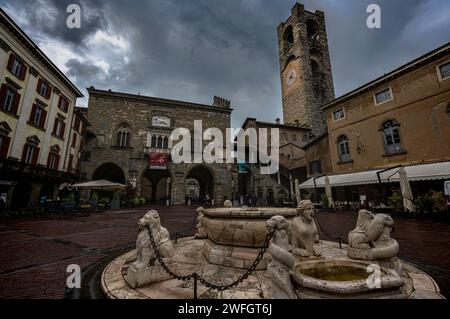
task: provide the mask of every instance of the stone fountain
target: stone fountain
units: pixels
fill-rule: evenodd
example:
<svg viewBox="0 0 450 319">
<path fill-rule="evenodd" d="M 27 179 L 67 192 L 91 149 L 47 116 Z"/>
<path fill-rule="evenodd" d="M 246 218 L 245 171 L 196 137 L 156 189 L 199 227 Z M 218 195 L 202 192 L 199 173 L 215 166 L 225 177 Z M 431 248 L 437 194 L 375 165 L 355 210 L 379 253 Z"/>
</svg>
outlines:
<svg viewBox="0 0 450 319">
<path fill-rule="evenodd" d="M 399 245 L 391 236 L 395 222 L 388 215 L 375 215 L 367 211 L 359 212 L 357 227 L 349 235 L 349 246 L 340 247 L 337 243 L 321 241 L 314 215 L 314 205 L 309 201 L 302 201 L 297 209 L 273 208 L 233 208 L 228 200 L 223 208 L 198 210 L 197 233 L 195 237 L 182 239 L 175 246 L 170 240 L 169 232 L 161 225 L 157 211 L 150 211 L 137 223 L 140 230 L 135 249 L 117 258 L 104 269 L 101 282 L 102 290 L 108 298 L 192 299 L 194 286 L 189 275 L 194 273 L 214 285 L 223 286 L 239 280 L 248 268 L 253 266 L 257 257 L 261 257 L 256 269 L 237 285 L 223 292 L 211 286 L 199 285 L 198 298 L 247 299 L 364 298 L 443 298 L 433 279 L 413 265 L 398 259 Z M 178 275 L 179 279 L 174 279 L 166 270 Z M 265 247 L 269 234 L 273 234 L 270 243 Z M 153 236 L 149 236 L 149 228 Z"/>
</svg>

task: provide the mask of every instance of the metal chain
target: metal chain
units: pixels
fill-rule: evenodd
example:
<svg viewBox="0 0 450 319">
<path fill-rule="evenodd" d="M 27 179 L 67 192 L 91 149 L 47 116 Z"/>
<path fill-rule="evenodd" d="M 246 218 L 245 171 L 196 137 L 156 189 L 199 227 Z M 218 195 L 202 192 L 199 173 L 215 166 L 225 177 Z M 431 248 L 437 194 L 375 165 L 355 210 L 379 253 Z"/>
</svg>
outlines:
<svg viewBox="0 0 450 319">
<path fill-rule="evenodd" d="M 177 239 L 182 238 L 183 235 L 186 235 L 192 232 L 196 227 L 198 219 L 198 212 L 196 212 L 193 218 L 193 220 L 189 229 L 181 230 L 181 227 L 179 227 L 178 231 L 176 231 L 174 236 L 171 236 L 171 239 L 179 240 Z"/>
<path fill-rule="evenodd" d="M 165 263 L 161 255 L 151 230 L 149 227 L 148 230 L 149 236 L 156 256 L 158 261 L 164 270 L 174 279 L 182 281 L 189 281 L 194 278 L 198 279 L 199 281 L 207 287 L 213 289 L 220 291 L 228 290 L 238 285 L 247 279 L 254 272 L 255 272 L 257 267 L 263 259 L 275 231 L 270 232 L 267 236 L 263 247 L 260 251 L 255 261 L 251 267 L 237 280 L 231 284 L 221 286 L 219 285 L 212 284 L 196 273 L 191 273 L 193 274 L 183 276 L 175 273 L 171 271 Z"/>
<path fill-rule="evenodd" d="M 328 234 L 321 225 L 318 220 L 316 216 L 314 216 L 314 219 L 319 230 L 322 233 L 328 238 L 335 241 L 344 242 L 345 244 L 349 244 L 348 243 L 344 238 L 340 237 L 334 237 Z"/>
<path fill-rule="evenodd" d="M 199 281 L 207 287 L 213 289 L 220 291 L 223 291 L 228 290 L 236 286 L 237 286 L 247 279 L 251 274 L 255 272 L 257 267 L 260 263 L 264 257 L 265 254 L 273 237 L 273 235 L 275 231 L 271 231 L 267 236 L 263 247 L 260 251 L 254 263 L 253 264 L 239 279 L 232 283 L 227 285 L 221 286 L 212 284 L 203 278 L 199 276 Z"/>
<path fill-rule="evenodd" d="M 148 231 L 151 242 L 156 256 L 158 261 L 161 265 L 164 270 L 174 279 L 176 279 L 182 281 L 190 281 L 194 276 L 194 274 L 183 276 L 181 276 L 171 271 L 164 262 L 151 230 L 152 229 L 148 228 Z"/>
</svg>

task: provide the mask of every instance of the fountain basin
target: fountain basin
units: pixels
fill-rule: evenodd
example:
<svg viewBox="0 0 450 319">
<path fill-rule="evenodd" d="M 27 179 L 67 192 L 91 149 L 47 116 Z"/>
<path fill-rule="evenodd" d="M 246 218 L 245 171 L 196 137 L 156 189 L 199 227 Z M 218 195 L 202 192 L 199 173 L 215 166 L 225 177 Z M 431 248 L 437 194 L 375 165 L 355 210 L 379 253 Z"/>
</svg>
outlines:
<svg viewBox="0 0 450 319">
<path fill-rule="evenodd" d="M 203 248 L 203 254 L 210 264 L 220 265 L 244 269 L 250 268 L 264 244 L 268 233 L 266 225 L 267 221 L 275 216 L 282 216 L 289 220 L 295 217 L 297 213 L 297 209 L 275 208 L 221 208 L 217 209 L 206 209 L 202 210 L 203 216 L 203 227 L 208 237 Z M 257 268 L 259 270 L 266 269 L 268 261 L 265 257 Z"/>
<path fill-rule="evenodd" d="M 372 273 L 367 271 L 370 263 L 347 260 L 321 260 L 317 261 L 304 261 L 296 265 L 294 269 L 291 273 L 291 277 L 294 283 L 298 298 L 305 299 L 311 298 L 315 299 L 322 298 L 326 299 L 335 298 L 362 298 L 367 299 L 390 298 L 397 298 L 402 299 L 408 297 L 403 289 L 404 283 L 402 279 L 395 271 L 382 267 L 380 269 L 380 283 L 379 287 L 374 288 L 369 285 L 368 280 Z"/>
</svg>

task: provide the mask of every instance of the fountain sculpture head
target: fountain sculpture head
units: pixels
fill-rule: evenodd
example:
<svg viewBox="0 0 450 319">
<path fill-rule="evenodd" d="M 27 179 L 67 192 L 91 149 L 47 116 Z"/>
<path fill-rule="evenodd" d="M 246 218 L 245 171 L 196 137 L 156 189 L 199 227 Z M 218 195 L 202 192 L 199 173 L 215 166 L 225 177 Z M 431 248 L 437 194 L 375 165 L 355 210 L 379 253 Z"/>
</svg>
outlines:
<svg viewBox="0 0 450 319">
<path fill-rule="evenodd" d="M 314 219 L 315 211 L 313 203 L 308 200 L 300 202 L 300 203 L 297 209 L 297 216 L 291 221 L 291 242 L 294 253 L 299 256 L 305 258 L 313 256 L 320 257 L 321 253 L 319 245 L 319 233 Z"/>
<path fill-rule="evenodd" d="M 309 222 L 313 222 L 315 214 L 315 209 L 314 205 L 311 201 L 307 200 L 303 200 L 305 201 L 301 201 L 299 205 L 297 210 L 299 214 L 300 215 L 306 220 Z"/>
<path fill-rule="evenodd" d="M 367 260 L 385 260 L 396 257 L 399 252 L 399 246 L 397 241 L 391 238 L 391 234 L 394 228 L 394 222 L 391 216 L 383 214 L 374 215 L 374 214 L 366 210 L 360 210 L 358 217 L 357 226 L 349 235 L 349 243 L 348 256 L 354 259 Z"/>
</svg>

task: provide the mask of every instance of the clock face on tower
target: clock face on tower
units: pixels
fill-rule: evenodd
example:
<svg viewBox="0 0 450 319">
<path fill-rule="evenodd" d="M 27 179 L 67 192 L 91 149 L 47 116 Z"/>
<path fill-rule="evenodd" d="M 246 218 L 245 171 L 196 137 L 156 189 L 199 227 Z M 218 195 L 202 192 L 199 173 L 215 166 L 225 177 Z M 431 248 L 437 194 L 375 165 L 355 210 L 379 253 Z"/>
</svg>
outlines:
<svg viewBox="0 0 450 319">
<path fill-rule="evenodd" d="M 297 80 L 298 76 L 296 69 L 290 69 L 287 74 L 286 77 L 285 81 L 288 88 L 295 84 Z"/>
</svg>

